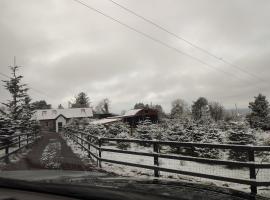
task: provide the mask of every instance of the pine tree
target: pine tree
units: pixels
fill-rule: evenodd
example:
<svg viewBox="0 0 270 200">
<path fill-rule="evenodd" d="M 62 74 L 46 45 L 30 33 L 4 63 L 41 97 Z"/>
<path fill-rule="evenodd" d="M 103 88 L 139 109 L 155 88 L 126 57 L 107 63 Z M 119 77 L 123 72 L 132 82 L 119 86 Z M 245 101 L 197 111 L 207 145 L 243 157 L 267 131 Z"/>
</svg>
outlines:
<svg viewBox="0 0 270 200">
<path fill-rule="evenodd" d="M 115 123 L 114 123 L 108 126 L 107 131 L 107 137 L 114 138 L 119 134 L 122 133 L 129 133 L 130 131 L 129 126 L 126 124 L 122 122 L 117 122 Z"/>
<path fill-rule="evenodd" d="M 74 103 L 70 106 L 73 108 L 88 108 L 90 106 L 90 102 L 89 97 L 85 94 L 87 93 L 82 92 L 78 94 L 75 98 L 75 103 Z"/>
<path fill-rule="evenodd" d="M 247 117 L 248 122 L 249 122 L 251 127 L 253 128 L 257 128 L 266 129 L 264 130 L 270 129 L 270 123 L 269 125 L 270 119 L 270 115 L 269 117 L 270 112 L 269 107 L 269 103 L 266 99 L 266 97 L 261 94 L 259 94 L 256 98 L 255 96 L 255 101 L 249 103 L 249 108 L 250 108 L 252 112 Z"/>
<path fill-rule="evenodd" d="M 194 102 L 192 106 L 192 114 L 194 119 L 197 120 L 201 119 L 202 115 L 202 108 L 207 105 L 208 105 L 208 102 L 206 98 L 202 97 L 201 97 L 197 99 L 198 100 Z"/>
<path fill-rule="evenodd" d="M 143 140 L 150 140 L 154 139 L 152 137 L 152 123 L 149 119 L 145 119 L 147 120 L 142 121 L 141 120 L 137 126 L 136 130 L 137 134 L 137 138 Z M 145 144 L 145 146 L 150 146 L 150 144 Z"/>
<path fill-rule="evenodd" d="M 255 140 L 254 134 L 253 130 L 249 129 L 246 124 L 233 124 L 228 132 L 229 132 L 228 136 L 228 140 L 230 144 L 232 144 L 245 145 L 254 144 Z M 229 153 L 229 159 L 239 161 L 247 161 L 248 159 L 248 153 L 244 151 L 240 151 L 230 150 Z"/>
<path fill-rule="evenodd" d="M 118 122 L 113 124 L 108 128 L 108 132 L 110 132 L 112 126 L 113 126 L 115 127 L 112 129 L 117 129 L 117 134 L 114 136 L 117 138 L 125 139 L 129 139 L 130 138 L 129 131 L 130 133 L 129 127 L 128 125 L 122 122 Z M 128 149 L 126 148 L 130 147 L 130 143 L 128 142 L 117 142 L 117 147 L 121 149 Z"/>
<path fill-rule="evenodd" d="M 19 68 L 18 66 L 12 66 L 10 67 L 11 71 L 11 76 L 10 80 L 4 80 L 4 86 L 10 93 L 12 98 L 10 101 L 9 99 L 7 103 L 1 103 L 4 105 L 8 108 L 9 114 L 8 112 L 8 116 L 12 121 L 20 120 L 21 116 L 23 110 L 22 105 L 27 95 L 28 87 L 27 89 L 26 84 L 22 84 L 21 81 L 23 77 L 24 76 L 18 75 L 17 76 L 17 72 Z"/>
<path fill-rule="evenodd" d="M 31 98 L 27 95 L 26 97 L 25 95 L 24 101 L 22 105 L 22 112 L 20 117 L 21 119 L 21 131 L 23 132 L 27 131 L 31 131 L 32 127 L 31 128 L 32 124 L 32 120 L 31 119 L 34 112 L 33 110 L 33 106 L 31 104 Z"/>
<path fill-rule="evenodd" d="M 170 121 L 164 131 L 166 136 L 166 140 L 178 142 L 190 142 L 191 138 L 190 132 L 185 129 L 184 126 L 185 126 L 182 121 L 178 119 L 179 120 L 170 120 Z M 171 147 L 171 150 L 174 152 L 183 153 L 187 153 L 187 148 Z M 166 133 L 165 131 L 166 129 Z"/>
</svg>

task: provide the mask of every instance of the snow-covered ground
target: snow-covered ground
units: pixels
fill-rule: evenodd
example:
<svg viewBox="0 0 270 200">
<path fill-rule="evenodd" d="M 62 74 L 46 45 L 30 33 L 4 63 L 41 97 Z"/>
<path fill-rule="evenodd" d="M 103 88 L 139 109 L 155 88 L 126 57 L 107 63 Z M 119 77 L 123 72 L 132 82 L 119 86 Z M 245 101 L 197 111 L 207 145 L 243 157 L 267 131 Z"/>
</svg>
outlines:
<svg viewBox="0 0 270 200">
<path fill-rule="evenodd" d="M 238 169 L 230 169 L 225 166 L 204 164 L 188 161 L 181 161 L 163 158 L 159 158 L 159 162 L 160 166 L 172 169 L 177 169 L 185 171 L 189 171 L 222 176 L 227 177 L 247 179 L 249 178 L 249 170 L 244 168 Z M 175 174 L 174 173 L 160 172 L 161 178 L 168 178 L 186 180 L 184 181 L 198 182 L 206 184 L 213 184 L 222 187 L 228 187 L 246 192 L 250 192 L 249 186 L 245 185 L 207 179 L 188 176 Z M 106 170 L 106 171 L 115 173 L 122 176 L 141 177 L 146 177 L 153 176 L 154 173 L 153 170 L 127 166 L 103 162 L 102 163 L 102 169 Z M 102 152 L 102 156 L 103 158 L 140 164 L 150 165 L 154 165 L 153 161 L 153 157 L 134 155 L 117 153 L 113 152 Z M 67 140 L 67 144 L 71 146 L 72 150 L 82 158 L 89 161 L 87 157 L 89 154 L 82 150 L 81 147 L 71 140 Z M 152 147 L 143 147 L 137 144 L 132 143 L 128 150 L 140 152 L 152 152 Z M 257 180 L 270 180 L 270 169 L 260 169 L 257 174 Z M 257 192 L 261 195 L 265 196 L 270 197 L 270 187 L 259 187 Z M 117 149 L 116 145 L 113 143 L 108 143 L 102 147 L 108 148 Z M 93 153 L 97 155 L 97 151 L 93 149 Z"/>
<path fill-rule="evenodd" d="M 55 169 L 59 168 L 61 164 L 60 156 L 61 144 L 60 142 L 50 142 L 45 148 L 42 154 L 40 159 L 40 163 L 46 168 Z"/>
</svg>

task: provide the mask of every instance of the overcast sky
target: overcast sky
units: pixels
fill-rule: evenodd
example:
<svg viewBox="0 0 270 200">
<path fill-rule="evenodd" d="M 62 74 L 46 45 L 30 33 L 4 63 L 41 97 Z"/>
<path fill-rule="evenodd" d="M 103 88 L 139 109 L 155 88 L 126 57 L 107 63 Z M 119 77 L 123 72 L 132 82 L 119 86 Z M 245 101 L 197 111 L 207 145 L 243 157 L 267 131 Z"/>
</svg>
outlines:
<svg viewBox="0 0 270 200">
<path fill-rule="evenodd" d="M 228 108 L 232 108 L 236 102 L 239 107 L 247 107 L 254 96 L 261 92 L 269 98 L 270 70 L 270 0 L 264 0 L 165 0 L 114 0 L 127 7 L 213 54 L 240 67 L 250 74 L 245 73 L 210 56 L 147 23 L 139 18 L 118 7 L 108 0 L 84 0 L 84 2 L 129 25 L 163 42 L 197 58 L 211 66 L 207 66 L 197 61 L 144 37 L 81 5 L 72 0 L 0 0 L 0 73 L 9 74 L 8 66 L 13 64 L 13 56 L 16 56 L 18 65 L 23 66 L 20 71 L 24 76 L 24 81 L 35 90 L 29 91 L 34 100 L 44 99 L 55 107 L 61 103 L 65 108 L 69 100 L 73 99 L 75 94 L 83 91 L 88 94 L 94 106 L 101 99 L 107 97 L 111 100 L 112 111 L 117 112 L 130 109 L 137 102 L 160 104 L 169 112 L 170 102 L 176 98 L 183 98 L 190 104 L 200 96 L 204 96 L 211 101 L 218 101 Z M 0 101 L 4 101 L 8 98 L 8 94 L 0 85 Z"/>
</svg>

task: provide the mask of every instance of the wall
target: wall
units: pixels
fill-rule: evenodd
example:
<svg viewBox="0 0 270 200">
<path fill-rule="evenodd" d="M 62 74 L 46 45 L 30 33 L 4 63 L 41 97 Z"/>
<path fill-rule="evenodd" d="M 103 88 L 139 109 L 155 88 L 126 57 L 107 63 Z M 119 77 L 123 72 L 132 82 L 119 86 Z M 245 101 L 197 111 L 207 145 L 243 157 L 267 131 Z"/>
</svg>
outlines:
<svg viewBox="0 0 270 200">
<path fill-rule="evenodd" d="M 55 131 L 55 120 L 42 120 L 40 121 L 41 129 L 41 130 L 50 131 Z"/>
<path fill-rule="evenodd" d="M 59 131 L 58 122 L 62 122 L 62 127 L 64 127 L 65 126 L 67 121 L 66 120 L 63 116 L 60 115 L 56 120 L 55 123 L 56 128 L 56 132 L 58 132 Z"/>
</svg>

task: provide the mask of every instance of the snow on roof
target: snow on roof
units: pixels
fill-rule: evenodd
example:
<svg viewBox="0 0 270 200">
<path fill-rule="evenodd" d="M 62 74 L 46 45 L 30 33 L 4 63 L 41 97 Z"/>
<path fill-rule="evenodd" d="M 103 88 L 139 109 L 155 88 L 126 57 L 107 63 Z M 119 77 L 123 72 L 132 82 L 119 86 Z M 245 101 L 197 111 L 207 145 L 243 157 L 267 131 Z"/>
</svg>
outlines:
<svg viewBox="0 0 270 200">
<path fill-rule="evenodd" d="M 123 117 L 132 116 L 136 115 L 139 111 L 144 110 L 142 109 L 134 109 L 127 111 L 123 116 Z"/>
<path fill-rule="evenodd" d="M 66 118 L 76 118 L 89 117 L 93 117 L 93 112 L 92 108 L 70 108 L 68 109 L 52 109 L 40 110 L 36 110 L 33 116 L 33 118 L 37 120 L 41 120 L 56 119 L 59 115 L 63 115 Z"/>
<path fill-rule="evenodd" d="M 103 118 L 105 119 L 95 120 L 97 121 L 93 121 L 89 124 L 105 124 L 114 122 L 122 120 L 119 118 Z"/>
</svg>

